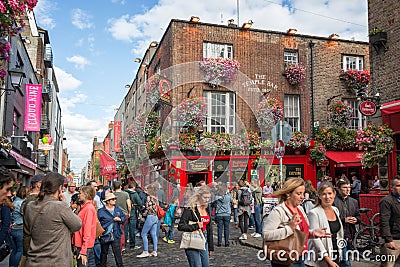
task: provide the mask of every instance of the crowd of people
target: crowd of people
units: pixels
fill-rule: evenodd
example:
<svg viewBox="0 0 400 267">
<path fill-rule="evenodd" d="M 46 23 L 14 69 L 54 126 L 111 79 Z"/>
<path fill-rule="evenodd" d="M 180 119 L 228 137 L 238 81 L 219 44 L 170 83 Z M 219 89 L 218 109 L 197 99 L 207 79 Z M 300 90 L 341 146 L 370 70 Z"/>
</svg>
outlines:
<svg viewBox="0 0 400 267">
<path fill-rule="evenodd" d="M 322 181 L 315 189 L 310 181 L 299 178 L 288 179 L 281 188 L 274 188 L 268 181 L 262 188 L 258 180 L 247 181 L 241 179 L 232 189 L 223 183 L 213 183 L 207 186 L 203 180 L 195 185 L 188 184 L 183 193 L 177 185 L 167 197 L 160 184 L 156 182 L 143 188 L 134 181 L 130 181 L 123 189 L 121 182 L 114 180 L 112 187 L 99 185 L 96 181 L 91 181 L 78 189 L 75 183 L 71 182 L 64 188 L 65 177 L 57 173 L 39 174 L 32 177 L 30 187 L 19 185 L 14 187 L 14 178 L 9 170 L 0 167 L 0 184 L 1 220 L 0 243 L 6 242 L 12 246 L 8 266 L 42 266 L 51 264 L 57 266 L 107 266 L 110 247 L 117 266 L 124 266 L 122 254 L 126 249 L 135 250 L 137 259 L 144 262 L 146 257 L 158 257 L 158 240 L 171 244 L 175 244 L 174 235 L 175 228 L 182 232 L 199 234 L 205 238 L 204 250 L 185 246 L 185 252 L 189 267 L 210 266 L 209 259 L 214 250 L 214 228 L 217 227 L 217 239 L 215 243 L 217 247 L 230 245 L 230 223 L 234 224 L 242 234 L 236 238 L 243 240 L 251 238 L 267 241 L 283 240 L 294 234 L 296 229 L 305 234 L 305 242 L 301 252 L 308 257 L 299 257 L 291 266 L 317 266 L 346 267 L 351 266 L 347 251 L 353 249 L 352 242 L 358 225 L 361 221 L 357 196 L 354 191 L 357 179 L 351 182 L 344 176 L 337 180 L 335 186 L 330 181 Z M 392 193 L 382 199 L 380 204 L 382 237 L 384 237 L 383 254 L 399 257 L 400 237 L 398 222 L 400 218 L 400 176 L 396 176 L 392 181 Z M 263 197 L 279 197 L 279 203 L 268 215 L 263 217 Z M 273 267 L 289 266 L 273 259 L 271 263 Z M 135 243 L 139 236 L 142 240 L 143 249 Z M 387 261 L 382 266 L 394 266 L 394 261 Z M 159 209 L 163 209 L 165 214 L 160 217 Z M 345 240 L 345 246 L 341 245 L 340 240 Z"/>
</svg>

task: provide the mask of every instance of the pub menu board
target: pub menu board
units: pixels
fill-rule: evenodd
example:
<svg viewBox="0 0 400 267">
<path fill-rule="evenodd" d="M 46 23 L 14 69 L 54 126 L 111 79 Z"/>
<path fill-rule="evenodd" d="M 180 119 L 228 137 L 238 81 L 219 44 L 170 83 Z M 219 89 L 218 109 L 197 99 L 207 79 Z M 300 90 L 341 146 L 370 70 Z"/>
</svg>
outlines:
<svg viewBox="0 0 400 267">
<path fill-rule="evenodd" d="M 247 160 L 231 160 L 232 172 L 232 179 L 233 181 L 237 181 L 241 179 L 243 177 L 247 177 Z"/>
<path fill-rule="evenodd" d="M 214 173 L 214 181 L 221 182 L 228 182 L 229 180 L 229 161 L 227 160 L 215 160 L 214 163 L 214 169 L 213 167 Z"/>
<path fill-rule="evenodd" d="M 188 161 L 187 164 L 187 172 L 201 172 L 208 171 L 209 164 L 209 160 L 197 160 L 193 161 Z"/>
<path fill-rule="evenodd" d="M 298 164 L 288 165 L 287 163 L 286 168 L 286 178 L 303 178 L 304 180 L 304 165 Z"/>
</svg>

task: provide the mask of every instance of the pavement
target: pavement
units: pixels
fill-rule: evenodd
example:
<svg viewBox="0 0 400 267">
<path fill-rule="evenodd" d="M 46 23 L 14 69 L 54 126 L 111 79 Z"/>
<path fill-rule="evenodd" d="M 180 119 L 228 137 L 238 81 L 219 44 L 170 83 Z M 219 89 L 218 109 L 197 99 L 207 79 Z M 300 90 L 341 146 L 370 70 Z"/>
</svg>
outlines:
<svg viewBox="0 0 400 267">
<path fill-rule="evenodd" d="M 214 246 L 215 251 L 210 259 L 210 266 L 226 267 L 234 266 L 267 267 L 271 266 L 269 261 L 263 261 L 259 260 L 257 254 L 261 248 L 262 242 L 262 238 L 253 238 L 249 236 L 247 240 L 239 240 L 240 230 L 235 228 L 233 223 L 231 223 L 229 241 L 231 246 L 227 247 L 220 247 Z M 189 266 L 187 260 L 184 250 L 179 248 L 181 236 L 181 232 L 176 230 L 175 231 L 175 244 L 168 244 L 162 241 L 163 233 L 160 233 L 160 240 L 158 243 L 158 256 L 140 259 L 135 257 L 142 252 L 142 249 L 133 250 L 128 249 L 123 252 L 123 260 L 124 266 L 147 267 L 155 266 L 160 267 L 168 266 L 175 267 L 184 267 Z M 376 262 L 366 261 L 352 261 L 351 263 L 352 267 L 376 267 L 380 265 Z M 112 267 L 116 267 L 116 265 L 110 249 L 107 266 Z M 214 243 L 217 244 L 217 228 L 214 224 Z M 0 267 L 8 267 L 8 259 L 7 259 L 0 263 Z M 140 236 L 136 240 L 137 245 L 143 247 Z M 149 246 L 149 252 L 151 252 L 153 247 L 151 243 Z M 249 230 L 249 234 L 253 232 L 253 230 Z"/>
</svg>

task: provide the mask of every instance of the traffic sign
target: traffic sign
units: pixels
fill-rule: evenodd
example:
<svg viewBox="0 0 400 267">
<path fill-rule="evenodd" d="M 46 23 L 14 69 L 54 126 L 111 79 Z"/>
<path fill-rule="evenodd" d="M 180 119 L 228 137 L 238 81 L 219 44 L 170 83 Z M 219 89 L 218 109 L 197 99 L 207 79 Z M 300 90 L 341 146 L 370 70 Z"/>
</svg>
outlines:
<svg viewBox="0 0 400 267">
<path fill-rule="evenodd" d="M 273 142 L 275 143 L 279 140 L 282 140 L 285 144 L 289 142 L 292 136 L 292 126 L 286 121 L 279 121 L 271 130 L 271 137 Z M 282 126 L 282 138 L 280 135 L 280 130 Z"/>
<path fill-rule="evenodd" d="M 281 158 L 284 156 L 285 152 L 285 145 L 283 141 L 284 140 L 278 140 L 275 145 L 275 156 L 280 159 Z"/>
</svg>

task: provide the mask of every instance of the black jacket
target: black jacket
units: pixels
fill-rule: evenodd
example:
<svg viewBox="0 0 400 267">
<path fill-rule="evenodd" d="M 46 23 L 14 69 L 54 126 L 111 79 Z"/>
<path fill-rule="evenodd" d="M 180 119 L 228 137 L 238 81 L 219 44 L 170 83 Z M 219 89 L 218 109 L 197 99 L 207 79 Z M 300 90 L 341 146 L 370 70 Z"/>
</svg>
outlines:
<svg viewBox="0 0 400 267">
<path fill-rule="evenodd" d="M 345 199 L 339 194 L 341 193 L 337 193 L 337 194 L 334 201 L 334 205 L 338 208 L 343 227 L 344 227 L 344 235 L 347 241 L 352 241 L 356 232 L 356 228 L 354 224 L 345 223 L 345 218 L 348 217 L 354 217 L 358 220 L 356 224 L 359 224 L 361 221 L 361 216 L 359 210 L 359 206 L 357 200 L 351 197 L 350 196 Z"/>
<path fill-rule="evenodd" d="M 194 211 L 190 208 L 184 208 L 184 210 L 180 219 L 180 221 L 178 225 L 178 230 L 181 231 L 188 232 L 192 232 L 200 229 L 198 224 L 194 224 L 190 225 L 188 221 L 196 222 L 200 221 L 196 218 L 200 219 L 200 215 L 201 216 L 196 206 L 195 210 L 197 217 L 194 215 Z M 207 207 L 207 212 L 210 216 L 210 221 L 207 225 L 206 228 L 207 232 L 207 236 L 208 250 L 210 251 L 214 251 L 213 236 L 213 229 L 212 224 L 211 215 L 208 208 Z"/>
<path fill-rule="evenodd" d="M 381 200 L 379 205 L 380 209 L 380 225 L 381 237 L 384 237 L 386 243 L 392 242 L 394 240 L 400 240 L 400 203 L 394 195 L 390 194 L 391 195 L 386 196 Z"/>
</svg>

